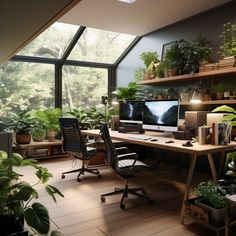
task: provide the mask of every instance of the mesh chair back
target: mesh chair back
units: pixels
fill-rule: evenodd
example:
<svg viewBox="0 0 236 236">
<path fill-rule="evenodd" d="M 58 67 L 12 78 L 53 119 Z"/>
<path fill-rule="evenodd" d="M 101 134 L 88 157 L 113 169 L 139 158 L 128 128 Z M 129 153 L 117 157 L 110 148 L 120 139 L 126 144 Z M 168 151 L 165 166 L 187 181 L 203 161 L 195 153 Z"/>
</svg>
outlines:
<svg viewBox="0 0 236 236">
<path fill-rule="evenodd" d="M 59 121 L 62 134 L 63 138 L 63 147 L 65 152 L 80 153 L 83 155 L 86 155 L 86 149 L 84 140 L 82 136 L 81 129 L 80 131 L 79 123 L 77 118 L 59 118 Z"/>
<path fill-rule="evenodd" d="M 109 131 L 107 124 L 100 124 L 100 133 L 101 137 L 103 140 L 105 144 L 107 150 L 106 159 L 107 164 L 111 167 L 114 171 L 117 170 L 117 153 L 113 144 L 110 136 Z"/>
</svg>

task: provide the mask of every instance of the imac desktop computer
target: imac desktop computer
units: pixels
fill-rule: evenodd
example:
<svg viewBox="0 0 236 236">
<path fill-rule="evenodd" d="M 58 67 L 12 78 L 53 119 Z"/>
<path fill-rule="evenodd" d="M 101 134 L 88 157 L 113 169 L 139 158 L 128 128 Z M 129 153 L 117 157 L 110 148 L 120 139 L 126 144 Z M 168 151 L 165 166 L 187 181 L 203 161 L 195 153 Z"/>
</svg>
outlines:
<svg viewBox="0 0 236 236">
<path fill-rule="evenodd" d="M 137 131 L 141 133 L 143 132 L 142 126 L 143 120 L 143 101 L 130 100 L 126 100 L 124 101 L 119 101 L 119 114 L 120 126 L 118 130 L 120 132 L 124 132 L 122 133 Z"/>
<path fill-rule="evenodd" d="M 164 131 L 163 135 L 166 136 L 172 136 L 174 132 L 178 131 L 178 127 L 179 111 L 180 104 L 178 99 L 174 99 L 170 100 L 148 100 L 144 101 L 143 108 L 143 129 L 145 130 Z"/>
</svg>

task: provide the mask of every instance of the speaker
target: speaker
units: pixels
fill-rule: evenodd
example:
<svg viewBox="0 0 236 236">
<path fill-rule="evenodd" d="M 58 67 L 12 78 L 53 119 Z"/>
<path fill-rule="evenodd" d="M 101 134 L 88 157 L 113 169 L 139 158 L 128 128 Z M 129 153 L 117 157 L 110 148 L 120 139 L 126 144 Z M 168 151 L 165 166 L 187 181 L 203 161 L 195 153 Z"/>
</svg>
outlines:
<svg viewBox="0 0 236 236">
<path fill-rule="evenodd" d="M 205 125 L 206 125 L 206 123 L 207 111 L 186 111 L 185 114 L 185 130 L 190 133 L 189 134 L 190 138 L 199 136 L 198 135 L 198 127 Z"/>
</svg>

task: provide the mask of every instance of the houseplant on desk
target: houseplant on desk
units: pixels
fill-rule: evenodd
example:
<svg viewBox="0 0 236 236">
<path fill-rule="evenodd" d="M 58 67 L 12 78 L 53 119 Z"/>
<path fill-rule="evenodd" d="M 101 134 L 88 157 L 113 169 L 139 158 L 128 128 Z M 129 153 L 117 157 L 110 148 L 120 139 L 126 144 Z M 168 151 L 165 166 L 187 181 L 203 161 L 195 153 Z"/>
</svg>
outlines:
<svg viewBox="0 0 236 236">
<path fill-rule="evenodd" d="M 45 206 L 37 202 L 31 203 L 32 199 L 37 199 L 39 195 L 35 187 L 40 184 L 43 184 L 47 193 L 53 198 L 54 202 L 56 202 L 55 194 L 57 194 L 63 197 L 62 193 L 58 189 L 51 185 L 47 184 L 48 181 L 53 175 L 45 168 L 37 164 L 35 160 L 24 160 L 19 154 L 13 153 L 9 159 L 6 153 L 0 150 L 0 229 L 1 235 L 9 235 L 13 233 L 19 234 L 23 229 L 23 222 L 26 221 L 27 225 L 35 232 L 42 234 L 48 234 L 50 227 L 49 215 Z M 31 184 L 22 180 L 22 175 L 16 172 L 15 173 L 15 168 L 19 168 L 23 166 L 30 166 L 35 169 L 35 174 L 39 180 L 35 184 Z M 54 232 L 53 235 L 60 235 L 59 232 Z"/>
</svg>

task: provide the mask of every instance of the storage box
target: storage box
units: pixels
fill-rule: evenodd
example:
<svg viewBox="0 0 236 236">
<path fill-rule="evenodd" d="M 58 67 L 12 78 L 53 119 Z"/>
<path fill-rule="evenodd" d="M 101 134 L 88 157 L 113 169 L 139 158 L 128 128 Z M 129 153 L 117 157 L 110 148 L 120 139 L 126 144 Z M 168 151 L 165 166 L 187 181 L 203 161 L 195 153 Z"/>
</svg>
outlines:
<svg viewBox="0 0 236 236">
<path fill-rule="evenodd" d="M 205 223 L 209 223 L 209 211 L 203 208 L 196 205 L 195 204 L 195 200 L 199 198 L 192 198 L 194 199 L 190 199 L 186 201 L 185 206 L 185 213 L 193 217 L 195 217 L 201 221 Z"/>
</svg>

